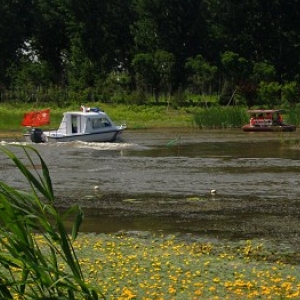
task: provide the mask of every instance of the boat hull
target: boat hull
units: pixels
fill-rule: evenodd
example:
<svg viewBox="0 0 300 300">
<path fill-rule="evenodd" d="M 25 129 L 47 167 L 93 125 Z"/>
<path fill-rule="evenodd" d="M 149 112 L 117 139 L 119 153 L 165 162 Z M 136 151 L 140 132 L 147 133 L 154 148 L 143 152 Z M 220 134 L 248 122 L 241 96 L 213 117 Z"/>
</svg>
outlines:
<svg viewBox="0 0 300 300">
<path fill-rule="evenodd" d="M 247 124 L 242 127 L 242 130 L 246 132 L 291 132 L 296 131 L 296 126 L 292 125 L 271 126 L 252 126 Z"/>
<path fill-rule="evenodd" d="M 44 137 L 44 142 L 54 143 L 57 142 L 70 142 L 74 141 L 91 142 L 114 142 L 122 133 L 125 128 L 123 128 L 119 127 L 119 128 L 112 129 L 108 131 L 97 132 L 93 133 L 79 134 L 66 135 L 60 134 L 55 131 L 51 131 L 47 132 L 47 131 L 43 133 Z M 31 134 L 27 133 L 28 134 L 24 134 L 25 140 L 27 142 L 32 142 Z"/>
</svg>

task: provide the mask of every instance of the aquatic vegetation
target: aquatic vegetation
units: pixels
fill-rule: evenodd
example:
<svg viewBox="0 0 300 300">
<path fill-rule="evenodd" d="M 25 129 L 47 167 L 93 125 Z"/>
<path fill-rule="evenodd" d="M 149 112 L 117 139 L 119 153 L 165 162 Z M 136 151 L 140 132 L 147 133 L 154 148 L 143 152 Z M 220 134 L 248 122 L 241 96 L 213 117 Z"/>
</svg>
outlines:
<svg viewBox="0 0 300 300">
<path fill-rule="evenodd" d="M 79 264 L 85 276 L 85 283 L 89 286 L 99 286 L 106 299 L 231 299 L 300 299 L 300 283 L 299 266 L 294 264 L 297 259 L 291 263 L 286 263 L 286 257 L 293 256 L 292 250 L 285 252 L 274 252 L 274 245 L 259 240 L 235 242 L 208 241 L 195 236 L 187 235 L 157 235 L 149 233 L 135 232 L 121 232 L 114 234 L 86 234 L 80 233 L 73 245 L 78 257 Z M 36 235 L 36 239 L 41 249 L 47 246 L 47 242 L 42 236 Z M 58 265 L 60 272 L 68 272 L 68 266 L 65 261 L 59 260 Z"/>
<path fill-rule="evenodd" d="M 287 263 L 285 257 L 293 254 L 288 252 L 284 253 L 274 252 L 274 246 L 260 241 L 244 241 L 236 243 L 228 242 L 210 242 L 194 237 L 182 235 L 144 235 L 138 232 L 124 233 L 115 234 L 80 234 L 74 245 L 78 254 L 81 266 L 85 273 L 89 275 L 88 283 L 100 286 L 108 299 L 196 299 L 200 298 L 207 299 L 296 299 L 300 297 L 300 283 L 299 266 Z"/>
<path fill-rule="evenodd" d="M 111 234 L 85 234 L 78 231 L 83 216 L 79 207 L 73 207 L 61 216 L 55 208 L 55 199 L 47 166 L 35 149 L 27 146 L 23 148 L 31 164 L 30 170 L 36 171 L 36 177 L 14 154 L 4 147 L 0 147 L 13 161 L 28 180 L 31 193 L 18 191 L 0 181 L 0 218 L 1 222 L 0 235 L 0 298 L 5 299 L 73 299 L 97 299 L 101 297 L 108 299 L 256 299 L 300 299 L 299 253 L 289 245 L 272 243 L 265 240 L 249 240 L 240 242 L 204 239 L 196 235 L 186 234 L 154 234 L 136 231 Z M 75 213 L 75 220 L 72 233 L 67 233 L 64 227 L 64 220 Z M 32 151 L 37 156 L 38 165 L 28 152 Z M 188 201 L 201 201 L 199 197 L 190 197 Z M 40 195 L 48 201 L 42 202 Z"/>
<path fill-rule="evenodd" d="M 248 122 L 248 117 L 246 108 L 234 107 L 222 107 L 216 106 L 218 107 L 204 108 L 200 109 L 195 112 L 194 116 L 194 120 L 195 124 L 201 128 L 236 128 L 241 126 Z"/>
</svg>

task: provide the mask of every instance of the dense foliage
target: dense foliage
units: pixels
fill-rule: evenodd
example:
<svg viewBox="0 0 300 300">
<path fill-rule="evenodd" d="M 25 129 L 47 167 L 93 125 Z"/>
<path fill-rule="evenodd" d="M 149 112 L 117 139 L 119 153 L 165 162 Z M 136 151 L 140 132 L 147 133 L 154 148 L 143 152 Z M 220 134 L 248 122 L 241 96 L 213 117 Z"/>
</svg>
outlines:
<svg viewBox="0 0 300 300">
<path fill-rule="evenodd" d="M 196 99 L 186 99 L 187 95 L 218 95 L 218 101 L 222 104 L 240 103 L 249 106 L 281 106 L 285 104 L 293 106 L 299 102 L 300 40 L 300 0 L 247 0 L 243 1 L 227 0 L 108 0 L 99 1 L 95 0 L 84 1 L 78 0 L 20 0 L 8 1 L 0 0 L 0 44 L 1 50 L 0 73 L 0 95 L 2 101 L 13 98 L 23 101 L 33 100 L 32 97 L 43 97 L 42 100 L 60 101 L 72 97 L 78 93 L 84 93 L 88 100 L 115 101 L 122 102 L 145 103 L 149 94 L 158 102 L 162 97 L 177 102 Z"/>
</svg>

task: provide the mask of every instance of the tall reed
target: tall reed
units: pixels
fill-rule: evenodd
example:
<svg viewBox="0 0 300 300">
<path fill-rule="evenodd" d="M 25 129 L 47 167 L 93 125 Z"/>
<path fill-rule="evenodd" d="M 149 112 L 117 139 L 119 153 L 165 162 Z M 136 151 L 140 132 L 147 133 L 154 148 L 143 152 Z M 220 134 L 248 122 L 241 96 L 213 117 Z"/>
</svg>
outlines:
<svg viewBox="0 0 300 300">
<path fill-rule="evenodd" d="M 289 124 L 293 124 L 297 126 L 299 126 L 300 124 L 300 108 L 298 107 L 294 108 L 296 109 L 291 109 L 285 114 L 284 115 L 284 122 Z"/>
<path fill-rule="evenodd" d="M 23 147 L 25 155 L 34 171 L 32 173 L 13 152 L 4 146 L 0 148 L 14 163 L 19 170 L 25 177 L 29 186 L 29 191 L 19 191 L 1 181 L 0 182 L 0 299 L 97 299 L 101 293 L 86 283 L 78 260 L 72 244 L 76 238 L 83 216 L 81 209 L 77 206 L 72 207 L 63 214 L 59 213 L 55 206 L 55 198 L 48 169 L 44 161 L 36 149 L 30 146 L 19 146 L 14 147 Z M 63 221 L 71 216 L 75 217 L 71 236 L 67 233 Z M 36 155 L 42 170 L 36 169 L 32 155 Z"/>
<path fill-rule="evenodd" d="M 210 108 L 204 108 L 197 111 L 194 115 L 194 120 L 195 124 L 201 128 L 229 128 L 240 127 L 249 121 L 249 116 L 248 118 L 247 112 L 245 108 L 233 107 L 212 107 Z"/>
</svg>

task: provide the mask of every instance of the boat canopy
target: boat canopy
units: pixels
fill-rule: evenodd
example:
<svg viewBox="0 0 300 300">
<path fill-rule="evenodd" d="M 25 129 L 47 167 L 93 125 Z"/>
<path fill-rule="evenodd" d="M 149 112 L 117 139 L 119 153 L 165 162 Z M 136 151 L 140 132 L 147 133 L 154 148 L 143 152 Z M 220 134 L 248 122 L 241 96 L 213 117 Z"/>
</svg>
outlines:
<svg viewBox="0 0 300 300">
<path fill-rule="evenodd" d="M 254 110 L 248 110 L 248 113 L 252 115 L 253 114 L 270 114 L 281 113 L 285 111 L 281 109 L 272 109 L 274 110 L 266 109 L 267 110 L 261 109 L 256 109 Z"/>
</svg>

